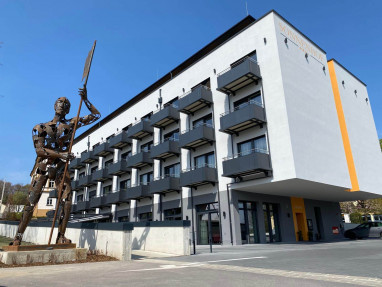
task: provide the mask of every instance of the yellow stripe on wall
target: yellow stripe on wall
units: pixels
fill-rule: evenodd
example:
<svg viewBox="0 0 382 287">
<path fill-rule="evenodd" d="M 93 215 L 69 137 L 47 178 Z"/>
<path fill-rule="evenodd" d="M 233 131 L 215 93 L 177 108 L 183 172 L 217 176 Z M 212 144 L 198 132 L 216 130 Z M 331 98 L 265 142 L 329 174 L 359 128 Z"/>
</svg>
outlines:
<svg viewBox="0 0 382 287">
<path fill-rule="evenodd" d="M 349 138 L 346 123 L 343 109 L 337 80 L 334 65 L 334 61 L 330 60 L 328 63 L 329 72 L 336 108 L 343 142 L 348 168 L 350 178 L 352 187 L 349 191 L 353 192 L 355 191 L 359 191 L 359 185 L 355 166 L 353 157 Z"/>
</svg>

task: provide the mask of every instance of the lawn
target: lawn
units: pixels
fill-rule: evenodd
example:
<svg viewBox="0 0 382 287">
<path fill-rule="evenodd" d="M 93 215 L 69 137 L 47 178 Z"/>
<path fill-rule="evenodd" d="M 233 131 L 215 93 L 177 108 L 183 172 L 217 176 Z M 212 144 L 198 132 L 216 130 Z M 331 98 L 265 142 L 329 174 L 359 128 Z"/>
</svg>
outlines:
<svg viewBox="0 0 382 287">
<path fill-rule="evenodd" d="M 12 239 L 7 237 L 1 236 L 0 237 L 0 249 L 3 246 L 8 245 L 12 240 Z M 23 242 L 24 245 L 31 245 L 32 243 Z"/>
</svg>

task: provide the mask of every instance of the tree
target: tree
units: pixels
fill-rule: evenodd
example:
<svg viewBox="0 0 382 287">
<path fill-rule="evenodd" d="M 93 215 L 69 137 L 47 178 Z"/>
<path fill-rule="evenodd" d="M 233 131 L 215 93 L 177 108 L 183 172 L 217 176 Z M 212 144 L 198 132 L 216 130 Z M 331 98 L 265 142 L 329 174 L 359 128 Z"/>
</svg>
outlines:
<svg viewBox="0 0 382 287">
<path fill-rule="evenodd" d="M 380 144 L 381 150 L 382 152 L 382 139 L 379 140 Z"/>
<path fill-rule="evenodd" d="M 7 201 L 9 208 L 11 212 L 20 212 L 23 210 L 24 204 L 25 206 L 28 202 L 28 195 L 26 192 L 22 191 L 17 191 L 12 194 L 9 194 L 8 197 Z"/>
</svg>

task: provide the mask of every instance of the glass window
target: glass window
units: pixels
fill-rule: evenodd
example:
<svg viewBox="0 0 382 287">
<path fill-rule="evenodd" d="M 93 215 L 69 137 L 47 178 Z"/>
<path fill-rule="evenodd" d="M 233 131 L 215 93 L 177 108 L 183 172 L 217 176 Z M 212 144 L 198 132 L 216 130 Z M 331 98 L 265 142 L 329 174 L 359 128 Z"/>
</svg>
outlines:
<svg viewBox="0 0 382 287">
<path fill-rule="evenodd" d="M 80 195 L 78 195 L 77 198 L 77 202 L 82 202 L 84 197 L 84 195 L 82 194 Z"/>
<path fill-rule="evenodd" d="M 174 208 L 170 209 L 164 210 L 164 220 L 180 220 L 182 219 L 181 212 L 181 208 Z"/>
<path fill-rule="evenodd" d="M 199 168 L 207 166 L 208 167 L 215 167 L 215 156 L 213 152 L 211 153 L 205 154 L 194 158 L 194 162 L 195 168 Z"/>
<path fill-rule="evenodd" d="M 143 213 L 139 214 L 139 217 L 140 221 L 152 221 L 152 212 L 145 212 L 147 213 Z"/>
<path fill-rule="evenodd" d="M 96 195 L 96 191 L 94 190 L 95 191 L 90 191 L 89 194 L 89 199 L 95 197 Z"/>
<path fill-rule="evenodd" d="M 168 176 L 179 177 L 180 173 L 180 163 L 176 163 L 178 164 L 169 165 L 171 166 L 164 167 L 164 173 L 165 177 Z"/>
<path fill-rule="evenodd" d="M 131 186 L 131 180 L 129 179 L 121 181 L 120 180 L 120 184 L 119 187 L 120 185 L 120 190 L 125 190 Z"/>
<path fill-rule="evenodd" d="M 55 184 L 53 180 L 50 180 L 49 185 L 50 188 L 54 188 L 54 186 Z"/>
<path fill-rule="evenodd" d="M 153 141 L 151 141 L 145 144 L 142 144 L 141 147 L 141 152 L 146 152 L 150 151 L 152 146 L 153 146 Z"/>
<path fill-rule="evenodd" d="M 96 166 L 92 167 L 90 173 L 93 174 L 98 168 L 99 167 Z"/>
<path fill-rule="evenodd" d="M 105 162 L 105 168 L 108 168 L 112 163 L 113 165 L 113 159 L 111 159 Z"/>
<path fill-rule="evenodd" d="M 112 192 L 111 191 L 112 186 L 110 185 L 103 187 L 103 195 L 106 195 Z"/>
<path fill-rule="evenodd" d="M 81 178 L 85 176 L 85 172 L 83 172 L 79 174 L 79 178 Z"/>
<path fill-rule="evenodd" d="M 247 155 L 252 153 L 255 152 L 262 152 L 267 153 L 267 149 L 268 150 L 265 136 L 263 136 L 253 139 L 240 143 L 237 144 L 238 152 L 241 156 Z"/>
<path fill-rule="evenodd" d="M 125 160 L 129 157 L 131 156 L 131 151 L 130 151 L 123 153 L 121 156 L 121 160 Z"/>
<path fill-rule="evenodd" d="M 142 185 L 146 185 L 150 182 L 153 181 L 153 172 L 151 172 L 144 174 L 140 175 L 140 184 Z"/>
<path fill-rule="evenodd" d="M 200 126 L 204 125 L 209 126 L 213 126 L 212 118 L 212 114 L 209 114 L 197 120 L 193 121 L 193 129 L 194 129 Z"/>
<path fill-rule="evenodd" d="M 52 205 L 52 198 L 47 198 L 47 204 L 45 205 L 50 206 Z"/>
<path fill-rule="evenodd" d="M 179 139 L 179 130 L 178 129 L 171 132 L 164 135 L 164 141 L 170 140 L 174 141 L 178 141 Z"/>
<path fill-rule="evenodd" d="M 250 104 L 255 104 L 262 105 L 261 91 L 257 91 L 257 92 L 241 99 L 234 102 L 234 110 L 238 110 Z"/>
</svg>

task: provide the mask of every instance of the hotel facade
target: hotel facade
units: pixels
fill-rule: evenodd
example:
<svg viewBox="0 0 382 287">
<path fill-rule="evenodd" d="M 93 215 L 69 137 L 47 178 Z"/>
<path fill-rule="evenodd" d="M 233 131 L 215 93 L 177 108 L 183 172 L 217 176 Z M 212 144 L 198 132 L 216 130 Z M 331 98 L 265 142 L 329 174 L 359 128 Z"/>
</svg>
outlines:
<svg viewBox="0 0 382 287">
<path fill-rule="evenodd" d="M 258 20 L 248 16 L 156 82 L 76 138 L 73 150 L 77 157 L 70 162 L 70 169 L 74 193 L 72 213 L 85 218 L 117 222 L 180 220 L 190 220 L 196 244 L 240 244 L 306 240 L 329 240 L 340 236 L 341 211 L 338 202 L 343 201 L 382 197 L 382 158 L 366 85 L 335 60 L 327 60 L 326 52 L 275 11 L 271 11 Z"/>
</svg>

